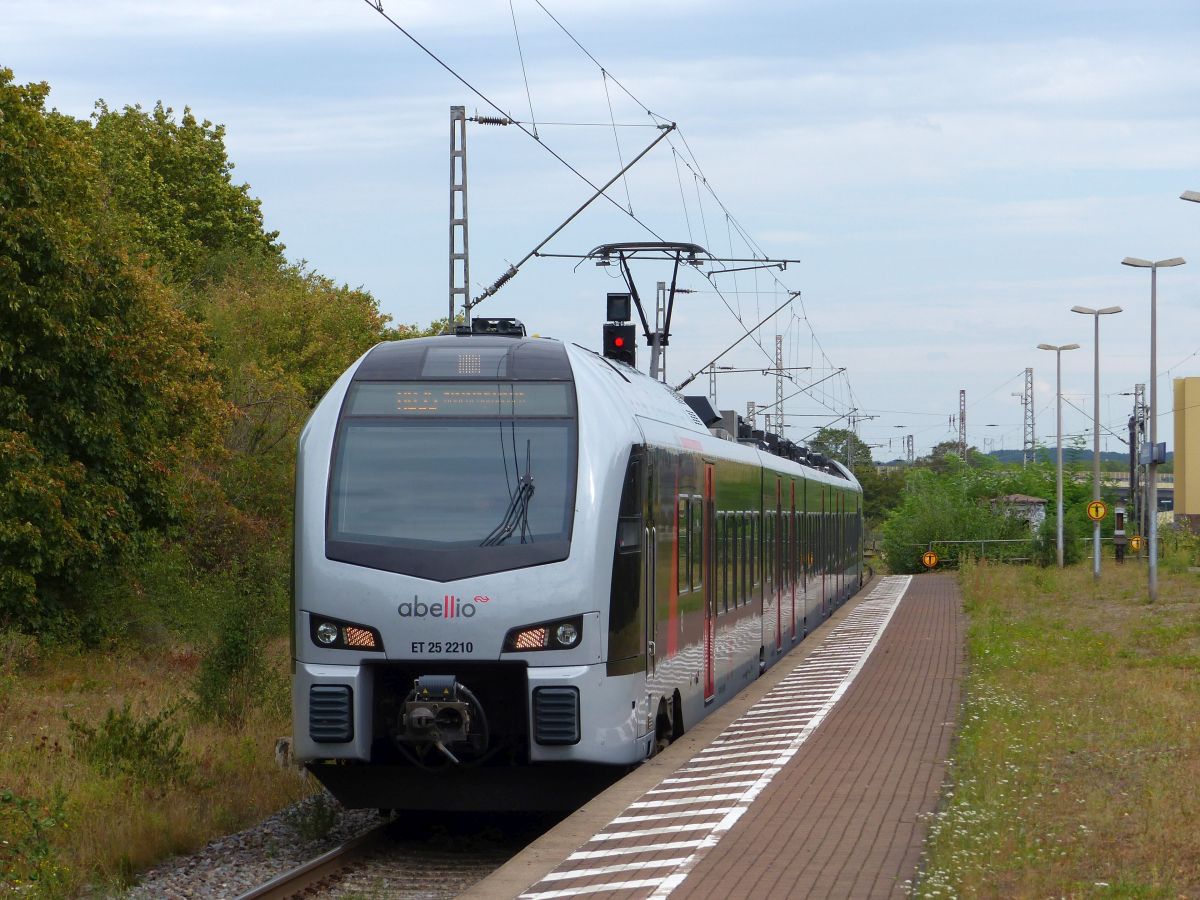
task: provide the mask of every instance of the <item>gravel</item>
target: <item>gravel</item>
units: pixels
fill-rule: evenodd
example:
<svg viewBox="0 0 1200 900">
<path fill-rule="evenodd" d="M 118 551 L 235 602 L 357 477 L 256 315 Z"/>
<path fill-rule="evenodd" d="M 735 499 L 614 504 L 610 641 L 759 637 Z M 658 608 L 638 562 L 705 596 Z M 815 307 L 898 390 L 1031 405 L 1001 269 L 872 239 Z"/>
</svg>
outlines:
<svg viewBox="0 0 1200 900">
<path fill-rule="evenodd" d="M 378 824 L 380 819 L 376 810 L 346 810 L 324 793 L 306 798 L 248 829 L 213 841 L 193 855 L 168 860 L 142 874 L 136 886 L 121 896 L 127 900 L 182 900 L 189 897 L 216 900 L 234 897 L 314 858 Z"/>
</svg>

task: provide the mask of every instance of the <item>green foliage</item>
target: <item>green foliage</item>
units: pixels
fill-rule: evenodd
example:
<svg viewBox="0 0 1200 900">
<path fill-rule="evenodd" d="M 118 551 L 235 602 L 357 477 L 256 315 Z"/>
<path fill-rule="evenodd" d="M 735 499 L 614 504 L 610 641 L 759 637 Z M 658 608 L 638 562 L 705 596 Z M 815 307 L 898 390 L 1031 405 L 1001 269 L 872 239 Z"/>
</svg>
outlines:
<svg viewBox="0 0 1200 900">
<path fill-rule="evenodd" d="M 884 549 L 893 572 L 921 572 L 920 555 L 925 546 L 939 541 L 1029 539 L 1028 552 L 1043 560 L 1048 533 L 1050 560 L 1056 557 L 1053 519 L 1056 478 L 1055 466 L 1044 463 L 1021 467 L 998 464 L 992 461 L 976 466 L 965 464 L 955 456 L 942 456 L 940 467 L 917 467 L 909 472 L 901 504 L 891 513 L 884 527 Z M 1070 546 L 1068 560 L 1084 552 L 1079 537 L 1092 532 L 1085 508 L 1092 495 L 1091 479 L 1078 479 L 1068 472 L 1063 478 L 1064 533 Z M 1024 521 L 1005 512 L 994 500 L 1013 493 L 1047 499 L 1048 516 L 1038 535 L 1032 535 Z M 957 563 L 958 552 L 947 546 L 936 547 L 941 557 Z M 1111 533 L 1112 515 L 1103 524 L 1103 530 Z"/>
<path fill-rule="evenodd" d="M 124 775 L 146 783 L 187 781 L 193 765 L 187 760 L 183 750 L 184 731 L 182 725 L 173 720 L 176 713 L 175 707 L 169 707 L 152 716 L 139 716 L 132 712 L 128 702 L 119 711 L 111 707 L 98 727 L 77 721 L 66 715 L 72 747 L 75 754 L 105 776 Z"/>
<path fill-rule="evenodd" d="M 1193 531 L 1184 523 L 1178 522 L 1173 526 L 1160 529 L 1159 536 L 1162 558 L 1162 567 L 1165 572 L 1183 573 L 1194 567 L 1200 566 L 1200 533 Z"/>
<path fill-rule="evenodd" d="M 56 830 L 66 828 L 65 795 L 57 787 L 48 799 L 20 796 L 8 789 L 0 789 L 0 871 L 0 884 L 15 893 L 52 896 L 58 893 L 65 881 L 66 874 L 53 841 Z"/>
<path fill-rule="evenodd" d="M 272 700 L 272 687 L 280 687 L 264 664 L 266 639 L 284 620 L 273 622 L 259 610 L 252 595 L 241 597 L 226 606 L 214 624 L 215 635 L 203 658 L 194 686 L 196 712 L 202 717 L 235 726 L 243 722 L 252 709 Z M 274 699 L 286 694 L 286 690 L 277 690 Z"/>
<path fill-rule="evenodd" d="M 822 428 L 814 439 L 808 441 L 809 449 L 836 460 L 844 465 L 857 466 L 871 464 L 871 448 L 851 430 L 834 428 Z"/>
<path fill-rule="evenodd" d="M 864 514 L 868 528 L 874 529 L 880 525 L 886 518 L 902 501 L 905 483 L 905 473 L 901 471 L 887 471 L 880 474 L 872 463 L 854 467 L 854 473 L 863 489 Z"/>
<path fill-rule="evenodd" d="M 322 791 L 296 803 L 284 811 L 283 817 L 286 824 L 301 840 L 310 842 L 325 839 L 340 822 L 342 817 L 342 808 L 335 798 L 326 792 Z"/>
<path fill-rule="evenodd" d="M 991 508 L 977 493 L 979 485 L 970 475 L 971 471 L 960 463 L 952 474 L 940 475 L 930 469 L 914 469 L 908 476 L 902 501 L 889 517 L 883 529 L 883 547 L 889 567 L 894 572 L 922 572 L 921 556 L 931 543 L 939 541 L 974 541 L 1028 537 L 1028 525 Z M 956 545 L 937 548 L 945 562 L 956 562 L 960 551 Z"/>
<path fill-rule="evenodd" d="M 265 233 L 259 201 L 249 195 L 249 185 L 232 183 L 232 166 L 224 145 L 224 126 L 198 120 L 186 106 L 179 122 L 160 101 L 150 113 L 135 105 L 116 113 L 100 100 L 93 115 L 92 139 L 116 204 L 125 212 L 132 241 L 159 267 L 170 281 L 187 283 L 212 274 L 223 254 L 258 257 L 278 264 L 282 262 L 282 246 L 276 243 L 277 232 Z"/>
<path fill-rule="evenodd" d="M 0 70 L 0 275 L 0 622 L 37 627 L 63 614 L 62 603 L 84 572 L 114 561 L 137 544 L 142 532 L 169 524 L 178 513 L 173 472 L 209 446 L 226 413 L 212 369 L 201 350 L 202 332 L 178 307 L 171 292 L 145 270 L 130 263 L 123 218 L 108 201 L 108 186 L 81 123 L 44 110 L 46 85 L 14 86 L 10 70 Z"/>
<path fill-rule="evenodd" d="M 1034 559 L 1040 566 L 1057 566 L 1057 518 L 1054 511 L 1050 511 L 1039 528 L 1034 540 Z M 1080 540 L 1081 534 L 1077 517 L 1064 515 L 1063 526 L 1063 557 L 1064 565 L 1071 565 L 1083 558 L 1085 548 Z"/>
<path fill-rule="evenodd" d="M 234 183 L 222 127 L 166 107 L 110 109 L 100 101 L 90 123 L 45 110 L 47 85 L 13 85 L 11 71 L 0 70 L 0 477 L 0 628 L 13 627 L 47 641 L 103 646 L 167 626 L 204 642 L 214 633 L 243 634 L 248 622 L 276 633 L 284 628 L 295 439 L 314 405 L 353 360 L 379 341 L 431 333 L 411 325 L 392 329 L 372 296 L 287 262 L 247 185 Z M 210 671 L 202 685 L 202 706 L 215 716 L 237 718 L 257 676 L 236 661 L 225 675 Z M 233 648 L 217 646 L 209 656 L 227 659 Z"/>
</svg>

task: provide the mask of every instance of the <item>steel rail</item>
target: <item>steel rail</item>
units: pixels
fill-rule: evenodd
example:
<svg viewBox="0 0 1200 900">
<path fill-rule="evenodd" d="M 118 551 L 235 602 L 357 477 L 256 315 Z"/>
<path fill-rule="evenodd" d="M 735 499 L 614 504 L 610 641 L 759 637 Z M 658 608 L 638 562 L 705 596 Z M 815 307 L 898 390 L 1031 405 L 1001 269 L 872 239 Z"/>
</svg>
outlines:
<svg viewBox="0 0 1200 900">
<path fill-rule="evenodd" d="M 237 896 L 236 900 L 285 900 L 303 895 L 305 891 L 339 874 L 361 858 L 387 844 L 384 834 L 389 820 L 357 836 L 305 863 Z"/>
</svg>

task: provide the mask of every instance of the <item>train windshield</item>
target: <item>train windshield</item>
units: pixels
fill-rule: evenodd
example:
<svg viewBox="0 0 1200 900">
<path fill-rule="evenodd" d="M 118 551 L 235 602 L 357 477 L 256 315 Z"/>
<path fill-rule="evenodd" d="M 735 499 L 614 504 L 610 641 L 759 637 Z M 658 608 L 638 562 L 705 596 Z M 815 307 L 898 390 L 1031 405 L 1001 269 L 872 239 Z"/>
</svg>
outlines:
<svg viewBox="0 0 1200 900">
<path fill-rule="evenodd" d="M 327 555 L 380 568 L 434 577 L 430 565 L 446 573 L 491 571 L 565 558 L 572 525 L 576 466 L 574 396 L 570 383 L 371 382 L 352 385 L 338 433 L 330 489 Z"/>
</svg>

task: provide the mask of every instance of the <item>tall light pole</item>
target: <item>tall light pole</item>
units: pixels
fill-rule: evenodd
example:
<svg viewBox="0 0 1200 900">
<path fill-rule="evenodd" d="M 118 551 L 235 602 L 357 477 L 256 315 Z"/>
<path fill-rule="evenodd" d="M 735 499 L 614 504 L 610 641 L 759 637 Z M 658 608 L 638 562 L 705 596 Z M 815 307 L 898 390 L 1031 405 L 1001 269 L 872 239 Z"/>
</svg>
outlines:
<svg viewBox="0 0 1200 900">
<path fill-rule="evenodd" d="M 1156 426 L 1157 410 L 1156 404 L 1157 386 L 1156 359 L 1156 282 L 1157 268 L 1178 266 L 1185 263 L 1184 258 L 1174 258 L 1152 262 L 1144 259 L 1127 257 L 1121 261 L 1123 265 L 1151 269 L 1151 325 L 1150 370 L 1149 449 L 1147 514 L 1149 519 L 1148 547 L 1149 553 L 1148 576 L 1149 598 L 1153 603 L 1157 598 L 1157 464 L 1166 458 L 1160 460 Z"/>
<path fill-rule="evenodd" d="M 1191 190 L 1187 190 L 1181 193 L 1180 198 L 1187 201 L 1200 203 L 1200 192 Z"/>
<path fill-rule="evenodd" d="M 1063 510 L 1062 463 L 1062 400 L 1061 377 L 1061 352 L 1080 348 L 1078 343 L 1055 345 L 1040 343 L 1037 348 L 1056 352 L 1057 374 L 1056 396 L 1057 400 L 1056 470 L 1057 475 L 1056 482 L 1056 538 L 1057 564 L 1060 569 L 1064 566 Z"/>
<path fill-rule="evenodd" d="M 1094 428 L 1093 451 L 1093 500 L 1097 501 L 1101 500 L 1100 461 L 1100 408 L 1099 375 L 1100 367 L 1099 344 L 1099 316 L 1120 313 L 1123 309 L 1119 306 L 1113 306 L 1100 309 L 1094 309 L 1077 305 L 1072 307 L 1072 312 L 1094 316 Z M 1093 526 L 1093 571 L 1094 579 L 1100 579 L 1101 531 L 1101 522 L 1096 520 Z"/>
</svg>

